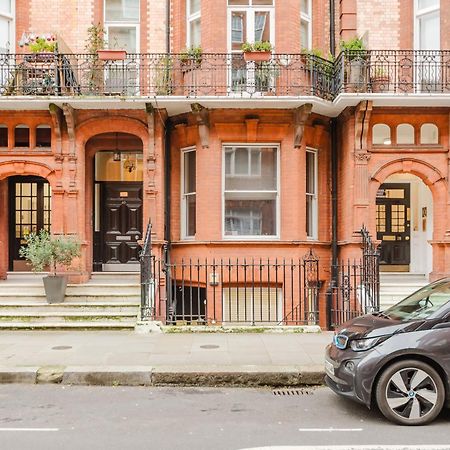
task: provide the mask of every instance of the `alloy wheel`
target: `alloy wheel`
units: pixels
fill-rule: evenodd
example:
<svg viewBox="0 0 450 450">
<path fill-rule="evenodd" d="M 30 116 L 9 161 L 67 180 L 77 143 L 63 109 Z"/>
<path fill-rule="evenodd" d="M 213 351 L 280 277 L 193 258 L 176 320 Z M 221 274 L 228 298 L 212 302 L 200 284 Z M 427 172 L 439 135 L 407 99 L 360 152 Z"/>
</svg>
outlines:
<svg viewBox="0 0 450 450">
<path fill-rule="evenodd" d="M 444 387 L 441 379 L 437 372 L 430 366 L 420 361 L 400 361 L 387 368 L 380 378 L 376 392 L 377 403 L 381 411 L 388 419 L 404 425 L 419 425 L 427 423 L 434 419 L 442 409 L 445 395 Z"/>
</svg>

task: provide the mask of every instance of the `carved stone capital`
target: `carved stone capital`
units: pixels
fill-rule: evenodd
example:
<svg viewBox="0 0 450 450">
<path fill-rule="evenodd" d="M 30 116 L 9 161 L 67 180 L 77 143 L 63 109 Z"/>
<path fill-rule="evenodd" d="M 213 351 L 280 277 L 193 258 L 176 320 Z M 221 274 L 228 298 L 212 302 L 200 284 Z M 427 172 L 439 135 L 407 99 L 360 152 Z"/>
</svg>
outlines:
<svg viewBox="0 0 450 450">
<path fill-rule="evenodd" d="M 354 155 L 356 162 L 361 163 L 366 163 L 370 160 L 371 156 L 371 154 L 367 152 L 359 151 L 360 152 L 355 152 Z"/>
</svg>

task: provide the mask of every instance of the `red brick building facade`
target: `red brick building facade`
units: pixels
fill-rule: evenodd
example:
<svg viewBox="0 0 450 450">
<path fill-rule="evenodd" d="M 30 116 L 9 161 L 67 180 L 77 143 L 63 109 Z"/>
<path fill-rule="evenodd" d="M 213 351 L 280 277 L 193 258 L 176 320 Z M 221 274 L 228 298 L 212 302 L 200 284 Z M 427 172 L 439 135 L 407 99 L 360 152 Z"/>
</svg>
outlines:
<svg viewBox="0 0 450 450">
<path fill-rule="evenodd" d="M 30 0 L 11 0 L 0 14 L 3 28 L 0 109 L 0 262 L 1 279 L 10 271 L 25 269 L 17 253 L 26 233 L 44 227 L 55 233 L 77 234 L 83 242 L 83 255 L 70 273 L 73 281 L 86 281 L 94 271 L 136 269 L 140 241 L 146 223 L 152 221 L 154 250 L 159 255 L 164 244 L 170 243 L 171 258 L 302 258 L 312 247 L 320 260 L 322 280 L 329 281 L 332 241 L 337 241 L 341 259 L 359 255 L 360 239 L 356 232 L 364 223 L 382 244 L 382 263 L 389 270 L 429 274 L 433 279 L 450 273 L 449 156 L 450 94 L 450 3 L 440 0 L 218 0 L 80 0 L 73 2 Z M 90 24 L 99 24 L 105 29 L 109 46 L 125 48 L 128 53 L 123 61 L 99 60 L 84 53 Z M 267 63 L 244 62 L 241 44 L 260 40 L 273 43 L 272 59 Z M 58 41 L 57 59 L 27 57 L 31 47 L 25 45 L 33 34 Z M 339 43 L 359 36 L 367 50 L 362 53 L 340 53 Z M 332 206 L 333 176 L 337 183 L 337 211 Z M 201 45 L 200 57 L 185 51 Z M 332 217 L 337 214 L 337 234 L 332 233 Z M 332 151 L 337 155 L 337 169 L 332 169 Z M 332 126 L 336 132 L 336 143 L 332 143 Z"/>
</svg>

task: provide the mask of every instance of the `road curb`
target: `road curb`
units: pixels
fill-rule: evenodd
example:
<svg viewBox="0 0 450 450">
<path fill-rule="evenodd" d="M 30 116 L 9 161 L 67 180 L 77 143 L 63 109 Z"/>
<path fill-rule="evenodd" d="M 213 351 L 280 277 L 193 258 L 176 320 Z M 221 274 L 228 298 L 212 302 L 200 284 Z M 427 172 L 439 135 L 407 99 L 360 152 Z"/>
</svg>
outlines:
<svg viewBox="0 0 450 450">
<path fill-rule="evenodd" d="M 271 369 L 264 366 L 260 368 L 220 367 L 203 368 L 199 367 L 177 367 L 176 369 L 169 367 L 132 366 L 43 366 L 41 367 L 30 367 L 0 368 L 0 384 L 22 383 L 31 384 L 50 384 L 108 386 L 198 386 L 202 387 L 221 386 L 233 386 L 252 387 L 256 386 L 287 387 L 297 387 L 324 384 L 324 372 L 313 367 L 305 367 L 301 369 L 289 368 L 282 370 Z"/>
</svg>

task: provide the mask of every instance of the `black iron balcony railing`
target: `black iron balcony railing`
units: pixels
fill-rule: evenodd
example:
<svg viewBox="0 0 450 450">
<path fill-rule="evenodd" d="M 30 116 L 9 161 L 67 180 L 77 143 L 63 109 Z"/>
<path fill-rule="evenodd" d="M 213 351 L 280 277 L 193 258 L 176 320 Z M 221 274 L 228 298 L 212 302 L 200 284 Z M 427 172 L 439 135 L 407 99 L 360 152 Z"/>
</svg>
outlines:
<svg viewBox="0 0 450 450">
<path fill-rule="evenodd" d="M 343 52 L 333 62 L 308 54 L 272 54 L 269 61 L 257 62 L 245 60 L 242 54 L 214 54 L 210 53 L 188 58 L 181 54 L 127 54 L 124 60 L 102 60 L 95 54 L 68 54 L 48 53 L 26 54 L 0 54 L 0 96 L 129 96 L 134 97 L 175 96 L 192 98 L 201 97 L 260 97 L 269 96 L 290 97 L 313 96 L 332 101 L 339 93 L 352 92 L 381 93 L 450 93 L 450 51 L 386 51 Z"/>
</svg>

